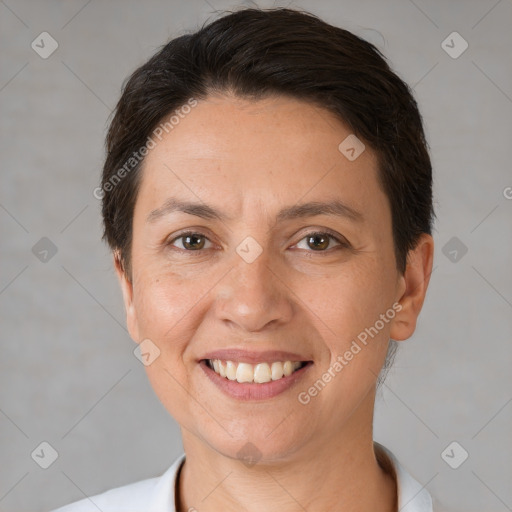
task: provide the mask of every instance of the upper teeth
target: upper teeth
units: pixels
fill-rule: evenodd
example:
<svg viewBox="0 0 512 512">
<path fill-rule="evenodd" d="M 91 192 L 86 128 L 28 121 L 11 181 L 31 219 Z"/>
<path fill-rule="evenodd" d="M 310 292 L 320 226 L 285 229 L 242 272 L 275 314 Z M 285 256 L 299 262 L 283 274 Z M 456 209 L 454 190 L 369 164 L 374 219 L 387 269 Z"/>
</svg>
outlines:
<svg viewBox="0 0 512 512">
<path fill-rule="evenodd" d="M 231 361 L 216 360 L 208 360 L 209 366 L 213 368 L 216 373 L 231 380 L 235 380 L 241 383 L 245 382 L 264 383 L 274 380 L 278 380 L 284 376 L 289 376 L 302 365 L 302 362 L 294 362 L 290 361 L 280 362 L 274 362 L 270 364 L 265 362 L 254 365 L 242 362 L 238 363 Z"/>
</svg>

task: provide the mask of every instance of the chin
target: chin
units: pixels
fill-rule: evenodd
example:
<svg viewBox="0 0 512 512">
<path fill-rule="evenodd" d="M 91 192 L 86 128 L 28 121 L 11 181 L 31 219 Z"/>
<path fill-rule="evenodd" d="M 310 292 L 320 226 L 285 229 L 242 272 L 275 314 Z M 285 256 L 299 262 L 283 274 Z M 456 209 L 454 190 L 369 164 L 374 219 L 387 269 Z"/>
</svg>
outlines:
<svg viewBox="0 0 512 512">
<path fill-rule="evenodd" d="M 221 428 L 222 435 L 215 439 L 210 438 L 204 439 L 212 448 L 225 457 L 240 461 L 249 467 L 258 464 L 268 464 L 290 460 L 294 454 L 307 442 L 304 430 L 297 432 L 290 429 L 289 423 L 281 419 L 263 427 L 261 423 L 255 424 L 250 419 L 245 426 L 242 421 L 237 423 L 239 431 L 231 437 Z"/>
</svg>

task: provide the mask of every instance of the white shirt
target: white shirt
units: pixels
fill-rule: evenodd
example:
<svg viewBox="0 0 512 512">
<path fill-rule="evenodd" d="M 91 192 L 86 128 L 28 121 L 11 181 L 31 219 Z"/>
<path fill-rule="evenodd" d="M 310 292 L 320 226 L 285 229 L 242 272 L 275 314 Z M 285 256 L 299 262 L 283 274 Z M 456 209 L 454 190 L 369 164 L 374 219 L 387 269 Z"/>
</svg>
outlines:
<svg viewBox="0 0 512 512">
<path fill-rule="evenodd" d="M 176 512 L 175 503 L 175 488 L 179 471 L 185 459 L 185 454 L 181 454 L 161 476 L 147 479 L 112 489 L 56 509 L 50 512 L 90 512 L 100 510 L 104 512 Z M 395 473 L 398 491 L 398 511 L 403 512 L 433 512 L 432 499 L 428 491 L 417 481 L 410 474 L 398 461 L 391 451 L 374 441 L 376 455 L 381 465 L 385 465 L 386 469 Z"/>
</svg>

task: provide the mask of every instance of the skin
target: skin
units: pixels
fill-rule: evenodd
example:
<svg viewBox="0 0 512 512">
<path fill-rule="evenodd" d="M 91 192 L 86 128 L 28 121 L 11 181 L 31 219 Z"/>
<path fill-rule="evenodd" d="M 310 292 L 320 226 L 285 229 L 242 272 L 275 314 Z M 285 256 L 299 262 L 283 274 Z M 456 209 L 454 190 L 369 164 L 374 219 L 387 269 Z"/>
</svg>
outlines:
<svg viewBox="0 0 512 512">
<path fill-rule="evenodd" d="M 147 155 L 133 219 L 132 276 L 125 275 L 117 252 L 113 259 L 123 292 L 130 336 L 138 343 L 148 338 L 160 349 L 160 356 L 145 370 L 158 397 L 180 426 L 186 458 L 179 480 L 178 511 L 260 511 L 294 512 L 298 510 L 396 511 L 396 481 L 377 464 L 371 436 L 377 376 L 384 362 L 390 337 L 400 342 L 413 335 L 432 271 L 434 243 L 431 235 L 424 234 L 409 256 L 405 274 L 397 272 L 393 244 L 390 205 L 377 180 L 377 160 L 369 145 L 355 161 L 349 161 L 337 147 L 352 132 L 328 111 L 297 100 L 279 97 L 254 102 L 225 95 L 199 102 Z M 197 362 L 208 350 L 230 348 L 292 350 L 315 362 L 298 384 L 272 399 L 242 402 L 226 396 L 210 382 Z M 310 388 L 364 330 L 397 302 L 402 310 L 305 406 L 298 401 L 297 394 Z M 337 197 L 364 215 L 363 223 L 327 214 L 276 222 L 276 214 L 282 207 L 310 201 L 323 201 Z M 231 220 L 204 219 L 181 212 L 171 213 L 150 224 L 145 218 L 170 197 L 210 204 L 230 216 Z M 255 239 L 263 251 L 250 265 L 235 250 L 248 235 Z M 249 440 L 258 450 L 261 458 L 252 467 L 241 462 L 237 454 Z M 330 228 L 338 237 L 318 250 L 306 235 Z M 177 237 L 187 227 L 206 236 L 195 243 L 201 250 L 186 249 L 186 240 Z"/>
</svg>

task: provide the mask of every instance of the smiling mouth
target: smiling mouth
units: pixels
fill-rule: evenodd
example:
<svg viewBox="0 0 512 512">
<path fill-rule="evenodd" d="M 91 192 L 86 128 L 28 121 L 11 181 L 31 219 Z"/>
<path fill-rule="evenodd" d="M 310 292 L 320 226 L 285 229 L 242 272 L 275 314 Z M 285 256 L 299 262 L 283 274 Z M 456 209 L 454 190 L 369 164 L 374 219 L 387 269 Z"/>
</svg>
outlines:
<svg viewBox="0 0 512 512">
<path fill-rule="evenodd" d="M 312 362 L 310 361 L 275 361 L 271 363 L 264 362 L 255 364 L 243 362 L 238 363 L 230 360 L 210 359 L 204 359 L 203 362 L 218 375 L 232 381 L 236 381 L 239 383 L 252 383 L 263 384 L 268 382 L 275 381 L 285 378 Z"/>
</svg>

